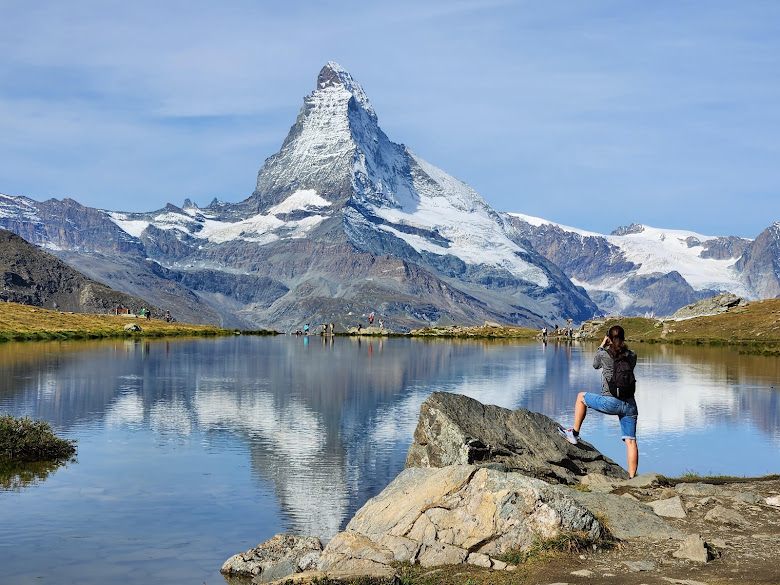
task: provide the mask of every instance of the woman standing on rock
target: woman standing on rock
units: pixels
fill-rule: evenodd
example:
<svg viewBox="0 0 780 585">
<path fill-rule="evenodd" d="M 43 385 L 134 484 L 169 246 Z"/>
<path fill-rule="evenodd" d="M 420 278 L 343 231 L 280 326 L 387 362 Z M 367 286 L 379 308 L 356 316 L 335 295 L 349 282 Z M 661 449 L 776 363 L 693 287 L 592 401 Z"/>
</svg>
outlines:
<svg viewBox="0 0 780 585">
<path fill-rule="evenodd" d="M 602 394 L 580 392 L 575 403 L 574 422 L 573 428 L 567 429 L 558 428 L 558 432 L 570 443 L 576 445 L 579 440 L 579 432 L 589 407 L 604 414 L 617 415 L 619 419 L 622 433 L 622 440 L 626 443 L 628 468 L 630 478 L 635 477 L 638 466 L 638 449 L 636 439 L 636 429 L 638 410 L 634 397 L 635 385 L 633 371 L 637 361 L 637 354 L 626 346 L 624 329 L 618 325 L 611 327 L 598 349 L 594 358 L 593 367 L 602 370 Z"/>
</svg>

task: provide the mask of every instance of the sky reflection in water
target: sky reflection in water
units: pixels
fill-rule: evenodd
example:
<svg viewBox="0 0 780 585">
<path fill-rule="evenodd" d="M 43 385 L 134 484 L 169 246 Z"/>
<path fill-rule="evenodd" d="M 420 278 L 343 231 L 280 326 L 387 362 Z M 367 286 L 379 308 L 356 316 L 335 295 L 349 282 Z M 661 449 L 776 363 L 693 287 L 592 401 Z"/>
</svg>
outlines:
<svg viewBox="0 0 780 585">
<path fill-rule="evenodd" d="M 486 403 L 541 412 L 568 426 L 577 391 L 600 391 L 600 373 L 591 367 L 595 345 L 440 341 L 398 339 L 242 338 L 188 341 L 8 344 L 0 346 L 0 411 L 46 419 L 63 435 L 79 439 L 78 462 L 58 470 L 34 487 L 0 492 L 0 508 L 6 529 L 0 539 L 0 583 L 32 583 L 57 574 L 60 583 L 103 583 L 112 578 L 131 583 L 222 583 L 217 569 L 228 556 L 249 548 L 281 531 L 331 538 L 367 499 L 377 493 L 402 469 L 422 401 L 434 390 L 462 393 Z M 640 472 L 758 475 L 780 471 L 780 366 L 775 358 L 740 355 L 736 349 L 638 345 Z M 621 465 L 626 465 L 617 419 L 592 413 L 583 426 L 583 437 Z"/>
</svg>

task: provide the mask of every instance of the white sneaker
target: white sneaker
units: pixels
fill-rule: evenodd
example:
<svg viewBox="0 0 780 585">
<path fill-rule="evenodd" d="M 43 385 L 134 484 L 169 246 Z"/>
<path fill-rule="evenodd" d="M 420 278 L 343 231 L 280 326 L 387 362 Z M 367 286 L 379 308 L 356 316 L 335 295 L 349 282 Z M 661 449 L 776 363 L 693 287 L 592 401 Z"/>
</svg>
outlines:
<svg viewBox="0 0 780 585">
<path fill-rule="evenodd" d="M 558 428 L 558 433 L 570 443 L 575 445 L 578 444 L 578 436 L 574 434 L 573 429 L 567 429 L 565 430 L 559 427 Z"/>
</svg>

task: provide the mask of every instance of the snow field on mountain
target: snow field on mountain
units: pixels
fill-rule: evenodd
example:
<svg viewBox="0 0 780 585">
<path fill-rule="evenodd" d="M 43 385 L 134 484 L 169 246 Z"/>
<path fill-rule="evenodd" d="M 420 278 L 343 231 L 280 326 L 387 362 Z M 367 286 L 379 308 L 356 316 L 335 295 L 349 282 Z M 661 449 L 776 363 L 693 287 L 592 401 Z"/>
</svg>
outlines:
<svg viewBox="0 0 780 585">
<path fill-rule="evenodd" d="M 553 225 L 567 232 L 570 232 L 578 234 L 584 237 L 607 237 L 602 234 L 568 226 L 533 216 L 513 212 L 509 212 L 505 215 L 516 217 L 535 227 L 540 227 L 544 225 Z"/>
<path fill-rule="evenodd" d="M 204 239 L 213 243 L 221 243 L 234 240 L 241 240 L 264 244 L 280 239 L 280 233 L 289 238 L 301 238 L 326 218 L 322 215 L 314 214 L 298 220 L 284 221 L 275 216 L 300 211 L 318 210 L 331 206 L 330 202 L 317 195 L 314 190 L 300 190 L 295 192 L 279 204 L 271 208 L 267 214 L 259 214 L 237 222 L 225 222 L 202 216 L 195 219 L 189 210 L 183 214 L 168 211 L 157 215 L 150 221 L 146 220 L 128 219 L 125 213 L 109 212 L 108 215 L 115 224 L 134 237 L 139 237 L 145 228 L 151 225 L 166 230 L 176 229 L 196 238 Z"/>
<path fill-rule="evenodd" d="M 553 225 L 565 231 L 588 237 L 604 238 L 607 242 L 619 248 L 627 260 L 641 266 L 638 270 L 632 271 L 630 275 L 645 275 L 655 273 L 679 272 L 695 290 L 710 289 L 718 290 L 725 289 L 751 299 L 751 295 L 734 270 L 735 258 L 721 260 L 701 257 L 703 246 L 689 246 L 688 241 L 691 237 L 702 243 L 720 237 L 699 234 L 692 231 L 656 228 L 643 225 L 643 232 L 618 236 L 600 234 L 572 227 L 535 217 L 517 213 L 508 214 L 537 227 L 545 225 Z M 582 286 L 588 290 L 608 290 L 620 297 L 628 297 L 619 291 L 619 286 L 628 278 L 623 275 L 618 277 L 607 276 L 595 282 L 572 281 L 575 285 Z"/>
<path fill-rule="evenodd" d="M 636 274 L 641 275 L 659 272 L 666 273 L 673 271 L 679 272 L 692 287 L 697 290 L 710 288 L 714 289 L 727 288 L 742 296 L 748 294 L 732 267 L 738 260 L 733 258 L 724 260 L 701 258 L 702 246 L 689 247 L 685 239 L 695 238 L 702 242 L 717 238 L 681 230 L 667 230 L 645 226 L 642 233 L 619 236 L 605 236 L 608 242 L 619 247 L 624 253 L 627 259 L 641 265 Z M 735 292 L 738 287 L 741 292 Z"/>
<path fill-rule="evenodd" d="M 436 232 L 451 243 L 449 248 L 428 240 L 422 236 L 406 233 L 386 224 L 378 227 L 405 241 L 416 250 L 442 255 L 450 254 L 471 265 L 485 265 L 504 269 L 515 276 L 544 288 L 549 286 L 549 279 L 542 269 L 521 259 L 516 253 L 527 253 L 524 249 L 512 242 L 503 232 L 484 200 L 464 183 L 420 159 L 407 150 L 422 171 L 423 176 L 414 176 L 413 186 L 417 194 L 414 210 L 374 207 L 371 211 L 390 224 L 401 224 Z"/>
</svg>

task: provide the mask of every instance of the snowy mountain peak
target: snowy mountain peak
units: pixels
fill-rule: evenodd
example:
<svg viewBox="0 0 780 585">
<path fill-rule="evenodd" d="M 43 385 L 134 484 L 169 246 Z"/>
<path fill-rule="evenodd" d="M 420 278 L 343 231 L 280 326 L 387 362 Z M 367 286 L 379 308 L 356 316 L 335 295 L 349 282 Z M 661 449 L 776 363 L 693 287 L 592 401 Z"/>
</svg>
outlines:
<svg viewBox="0 0 780 585">
<path fill-rule="evenodd" d="M 375 119 L 376 114 L 361 85 L 353 79 L 349 72 L 340 65 L 333 61 L 329 61 L 321 70 L 318 76 L 316 93 L 317 91 L 335 87 L 342 88 L 351 94 L 355 101 Z"/>
</svg>

